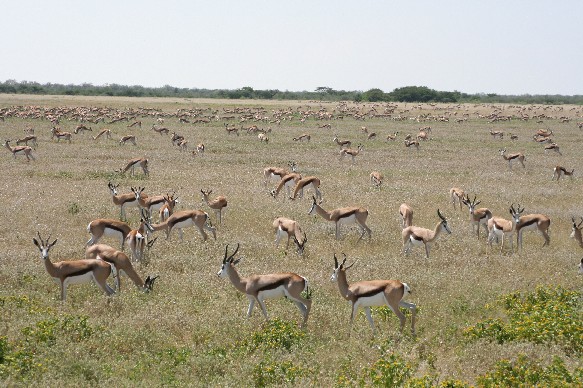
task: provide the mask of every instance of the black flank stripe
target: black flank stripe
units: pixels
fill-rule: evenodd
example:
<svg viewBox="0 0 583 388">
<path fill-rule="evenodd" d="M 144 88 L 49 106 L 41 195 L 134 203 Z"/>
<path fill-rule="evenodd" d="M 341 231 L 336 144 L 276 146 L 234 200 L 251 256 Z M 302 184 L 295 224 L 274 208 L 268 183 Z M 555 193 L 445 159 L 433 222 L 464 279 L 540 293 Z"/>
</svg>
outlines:
<svg viewBox="0 0 583 388">
<path fill-rule="evenodd" d="M 359 209 L 355 209 L 345 214 L 342 218 L 346 218 L 351 216 L 355 214 L 358 210 Z"/>
<path fill-rule="evenodd" d="M 411 234 L 411 235 L 414 239 L 418 241 L 422 241 L 423 239 L 423 238 L 414 234 Z"/>
<path fill-rule="evenodd" d="M 128 235 L 123 231 L 123 230 L 119 228 L 114 225 L 109 225 L 107 226 L 106 227 L 106 228 L 114 230 L 119 232 L 124 236 Z"/>
<path fill-rule="evenodd" d="M 284 278 L 274 283 L 268 284 L 262 287 L 257 291 L 258 293 L 262 291 L 271 290 L 278 288 L 278 287 L 283 285 L 287 280 L 288 279 Z"/>
<path fill-rule="evenodd" d="M 92 271 L 93 268 L 92 267 L 88 267 L 84 269 L 76 272 L 71 273 L 65 276 L 67 277 L 71 277 L 80 276 Z"/>
<path fill-rule="evenodd" d="M 174 221 L 173 225 L 184 221 L 190 218 L 191 218 L 191 216 L 190 214 L 186 214 L 186 215 L 180 217 L 174 220 Z"/>
<path fill-rule="evenodd" d="M 365 293 L 358 295 L 358 298 L 369 297 L 376 295 L 379 293 L 383 292 L 385 288 L 383 287 L 379 287 L 381 288 L 374 289 Z"/>
<path fill-rule="evenodd" d="M 535 219 L 532 219 L 527 222 L 523 223 L 520 225 L 522 229 L 523 228 L 526 227 L 535 223 L 539 220 Z"/>
</svg>

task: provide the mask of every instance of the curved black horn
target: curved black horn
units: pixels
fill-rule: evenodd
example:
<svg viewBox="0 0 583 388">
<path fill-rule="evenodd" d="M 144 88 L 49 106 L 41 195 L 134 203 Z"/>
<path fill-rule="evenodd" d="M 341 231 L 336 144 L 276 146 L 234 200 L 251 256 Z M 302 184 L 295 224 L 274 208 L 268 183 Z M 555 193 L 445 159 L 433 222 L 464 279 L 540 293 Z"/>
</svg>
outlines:
<svg viewBox="0 0 583 388">
<path fill-rule="evenodd" d="M 241 244 L 237 243 L 237 246 L 235 250 L 229 257 L 227 260 L 228 261 L 232 261 L 233 257 L 235 256 L 238 251 L 240 245 Z"/>
<path fill-rule="evenodd" d="M 443 221 L 447 220 L 445 218 L 441 213 L 439 209 L 437 209 L 437 213 L 441 220 L 442 219 Z"/>
<path fill-rule="evenodd" d="M 339 267 L 337 258 L 335 252 L 334 255 L 334 259 L 335 265 L 335 269 Z"/>
</svg>

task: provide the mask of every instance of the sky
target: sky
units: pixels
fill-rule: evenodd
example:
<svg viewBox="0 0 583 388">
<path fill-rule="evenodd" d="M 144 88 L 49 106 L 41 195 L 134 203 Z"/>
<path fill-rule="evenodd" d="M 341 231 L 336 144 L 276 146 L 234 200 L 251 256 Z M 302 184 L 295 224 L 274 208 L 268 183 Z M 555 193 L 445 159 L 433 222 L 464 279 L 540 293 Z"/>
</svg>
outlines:
<svg viewBox="0 0 583 388">
<path fill-rule="evenodd" d="M 287 91 L 312 91 L 321 86 L 337 90 L 360 91 L 378 88 L 386 92 L 405 86 L 426 86 L 434 90 L 471 93 L 583 95 L 583 33 L 581 29 L 583 0 L 530 1 L 514 0 L 473 1 L 431 0 L 338 0 L 238 1 L 216 0 L 102 0 L 98 1 L 32 0 L 6 0 L 2 2 L 0 81 L 12 80 L 45 83 L 106 85 L 111 84 L 216 89 L 235 89 L 246 87 Z"/>
</svg>

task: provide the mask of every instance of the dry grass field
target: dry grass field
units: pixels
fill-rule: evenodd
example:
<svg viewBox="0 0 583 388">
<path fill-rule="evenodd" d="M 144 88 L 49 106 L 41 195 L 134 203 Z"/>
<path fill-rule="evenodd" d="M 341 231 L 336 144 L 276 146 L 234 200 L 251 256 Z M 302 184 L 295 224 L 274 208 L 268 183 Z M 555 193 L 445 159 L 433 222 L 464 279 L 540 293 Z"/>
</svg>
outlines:
<svg viewBox="0 0 583 388">
<path fill-rule="evenodd" d="M 576 270 L 583 251 L 570 236 L 572 217 L 583 217 L 583 191 L 581 187 L 583 132 L 576 123 L 583 120 L 582 107 L 548 106 L 390 104 L 270 101 L 239 101 L 106 98 L 0 95 L 0 110 L 43 113 L 55 108 L 94 107 L 109 113 L 104 122 L 88 123 L 94 131 L 73 136 L 71 144 L 50 139 L 51 122 L 44 118 L 12 114 L 0 122 L 1 140 L 22 138 L 27 127 L 33 127 L 39 140 L 31 162 L 2 150 L 0 168 L 4 175 L 0 193 L 0 309 L 0 377 L 3 385 L 68 386 L 247 386 L 269 384 L 330 386 L 358 379 L 362 372 L 386 352 L 396 354 L 413 367 L 413 377 L 432 376 L 434 384 L 453 379 L 473 384 L 500 359 L 514 360 L 521 353 L 547 366 L 555 355 L 561 357 L 569 370 L 581 365 L 581 355 L 570 354 L 557 344 L 516 341 L 500 344 L 486 340 L 470 341 L 464 334 L 465 328 L 502 313 L 484 306 L 513 291 L 532 292 L 539 286 L 560 286 L 581 292 L 582 280 Z M 175 232 L 168 241 L 161 231 L 144 264 L 135 264 L 139 275 L 159 274 L 153 292 L 144 295 L 123 277 L 121 294 L 106 298 L 95 285 L 71 285 L 65 304 L 59 300 L 59 286 L 51 280 L 31 239 L 38 233 L 59 239 L 50 256 L 52 261 L 83 258 L 90 220 L 119 217 L 106 184 L 119 182 L 121 193 L 139 185 L 149 196 L 177 192 L 179 210 L 200 209 L 209 213 L 218 236 L 205 242 L 194 228 L 185 229 L 183 243 Z M 356 318 L 349 338 L 349 306 L 331 280 L 334 253 L 359 261 L 348 271 L 348 280 L 397 279 L 408 283 L 413 292 L 409 300 L 418 306 L 417 333 L 411 336 L 409 314 L 405 332 L 399 334 L 397 317 L 384 308 L 372 313 L 379 333 L 374 338 L 362 311 Z M 266 302 L 272 325 L 267 325 L 257 305 L 252 317 L 246 320 L 247 298 L 236 291 L 228 279 L 217 278 L 226 245 L 240 244 L 238 270 L 244 275 L 291 271 L 309 279 L 313 307 L 305 331 L 294 329 L 301 316 L 294 303 L 281 299 Z M 498 216 L 509 219 L 508 207 L 519 203 L 528 213 L 542 213 L 551 218 L 550 246 L 542 248 L 543 238 L 536 232 L 526 232 L 523 252 L 488 250 L 484 235 L 478 240 L 470 228 L 468 208 L 453 208 L 448 195 L 451 187 L 460 187 Z M 355 226 L 342 226 L 340 240 L 334 239 L 334 224 L 309 214 L 312 192 L 308 189 L 303 199 L 272 198 L 269 192 L 278 182 L 263 185 L 263 168 L 271 166 L 286 167 L 289 160 L 296 160 L 300 174 L 320 177 L 324 209 L 358 205 L 368 209 L 372 239 L 358 242 L 359 232 Z M 437 209 L 446 216 L 453 233 L 439 236 L 426 260 L 422 247 L 403 255 L 398 207 L 404 201 L 414 209 L 414 225 L 433 229 L 438 222 Z M 305 231 L 309 240 L 303 257 L 274 245 L 273 220 L 281 215 L 297 220 Z M 201 198 L 200 189 L 213 189 L 213 195 L 225 195 L 229 203 L 221 225 Z M 190 148 L 186 153 L 150 128 L 163 116 L 165 127 L 185 136 Z M 551 129 L 563 155 L 547 153 L 531 137 L 540 128 Z M 114 172 L 135 156 L 149 158 L 150 177 Z M 365 147 L 352 166 L 350 158 L 339 159 L 339 147 L 332 142 L 334 135 Z M 224 126 L 271 128 L 268 143 L 260 142 L 255 134 L 228 135 Z M 404 148 L 405 134 L 416 135 L 424 126 L 431 126 L 430 140 L 421 142 L 419 150 Z M 131 121 L 112 122 L 114 112 L 142 112 L 142 128 L 127 128 Z M 498 151 L 502 148 L 526 155 L 525 168 L 515 163 L 510 170 Z M 213 117 L 209 123 L 179 123 L 178 114 L 191 111 Z M 575 171 L 574 180 L 551 181 L 553 167 L 559 164 Z M 71 132 L 80 122 L 70 109 L 60 117 L 60 129 Z M 370 185 L 369 174 L 375 169 L 385 176 L 380 190 Z M 91 136 L 103 128 L 110 128 L 114 139 L 94 141 Z M 270 334 L 288 337 L 290 347 L 269 343 Z M 128 222 L 134 227 L 140 222 L 137 208 L 128 209 Z M 118 145 L 120 137 L 134 133 L 138 145 Z M 191 150 L 201 141 L 207 147 L 204 155 L 193 156 Z M 257 113 L 258 118 L 239 123 L 243 111 Z M 304 132 L 312 135 L 309 143 L 291 140 Z M 489 129 L 507 132 L 503 140 L 491 137 Z M 332 120 L 317 120 L 317 112 L 330 112 Z M 512 120 L 490 122 L 493 112 Z M 117 240 L 105 237 L 101 242 L 120 248 Z M 361 126 L 378 136 L 369 141 Z M 398 132 L 397 141 L 385 141 L 387 135 Z M 518 135 L 518 140 L 510 140 L 508 132 Z"/>
</svg>

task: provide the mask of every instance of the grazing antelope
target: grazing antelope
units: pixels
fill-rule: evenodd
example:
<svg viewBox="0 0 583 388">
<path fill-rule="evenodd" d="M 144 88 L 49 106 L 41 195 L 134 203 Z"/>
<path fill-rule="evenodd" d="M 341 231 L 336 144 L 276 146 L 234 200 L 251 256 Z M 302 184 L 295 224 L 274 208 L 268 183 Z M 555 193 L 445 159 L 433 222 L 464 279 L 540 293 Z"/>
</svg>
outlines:
<svg viewBox="0 0 583 388">
<path fill-rule="evenodd" d="M 203 239 L 203 241 L 206 241 L 208 237 L 204 229 L 211 231 L 215 240 L 216 240 L 216 229 L 209 225 L 209 216 L 207 213 L 200 210 L 183 210 L 185 211 L 176 212 L 171 215 L 164 221 L 157 224 L 151 224 L 152 229 L 155 231 L 164 230 L 166 233 L 166 240 L 169 240 L 172 229 L 178 229 L 181 242 L 183 239 L 183 233 L 182 229 L 187 227 L 194 226 L 197 228 Z"/>
<path fill-rule="evenodd" d="M 110 191 L 114 205 L 120 206 L 120 219 L 126 219 L 125 208 L 130 207 L 138 207 L 139 203 L 135 195 L 133 187 L 132 189 L 132 193 L 119 194 L 118 191 L 119 184 L 115 185 L 109 182 L 108 187 Z M 144 200 L 148 197 L 140 192 L 140 193 Z"/>
<path fill-rule="evenodd" d="M 572 223 L 573 221 L 572 228 L 572 232 L 569 237 L 575 239 L 581 248 L 583 248 L 583 238 L 582 234 L 583 224 L 583 217 L 581 217 L 581 221 L 577 224 L 574 217 L 572 217 Z"/>
<path fill-rule="evenodd" d="M 147 212 L 146 217 L 150 217 L 153 211 L 158 211 L 165 203 L 165 197 L 162 195 L 152 196 L 148 196 L 144 193 L 143 195 L 144 187 L 136 187 L 138 188 L 131 187 L 131 191 L 133 192 L 135 197 L 138 202 L 139 207 Z"/>
<path fill-rule="evenodd" d="M 419 142 L 416 140 L 413 141 L 409 140 L 405 140 L 404 144 L 405 144 L 406 147 L 411 149 L 411 147 L 415 147 L 418 152 L 419 148 Z"/>
<path fill-rule="evenodd" d="M 121 250 L 123 250 L 125 241 L 132 228 L 127 223 L 112 219 L 105 219 L 101 218 L 92 221 L 88 224 L 87 229 L 91 236 L 85 245 L 90 246 L 95 244 L 103 237 L 119 237 L 121 244 Z"/>
<path fill-rule="evenodd" d="M 136 137 L 133 135 L 126 135 L 121 138 L 119 142 L 119 145 L 124 145 L 127 143 L 125 142 L 130 142 L 134 145 L 138 145 L 136 143 Z"/>
<path fill-rule="evenodd" d="M 283 176 L 275 190 L 273 188 L 270 193 L 276 199 L 281 189 L 285 187 L 287 193 L 287 197 L 290 198 L 291 196 L 290 194 L 291 190 L 302 178 L 301 174 L 295 173 L 290 173 L 284 176 Z"/>
<path fill-rule="evenodd" d="M 400 330 L 402 333 L 406 320 L 404 314 L 400 311 L 399 307 L 404 307 L 409 309 L 412 313 L 411 332 L 415 334 L 416 305 L 402 300 L 411 293 L 410 286 L 397 280 L 379 280 L 365 281 L 349 284 L 347 280 L 346 271 L 352 267 L 355 263 L 345 267 L 346 258 L 339 264 L 335 254 L 334 255 L 334 270 L 330 280 L 338 283 L 339 290 L 342 297 L 351 303 L 351 310 L 349 336 L 350 336 L 354 319 L 360 307 L 363 307 L 374 336 L 376 331 L 372 317 L 370 307 L 375 306 L 388 306 L 400 320 Z"/>
<path fill-rule="evenodd" d="M 264 133 L 260 133 L 259 135 L 258 133 L 258 138 L 260 142 L 265 142 L 267 144 L 269 141 L 269 137 L 265 134 Z"/>
<path fill-rule="evenodd" d="M 249 306 L 247 312 L 247 317 L 250 318 L 256 301 L 261 308 L 265 319 L 269 319 L 267 313 L 264 299 L 275 299 L 285 297 L 293 301 L 299 309 L 303 317 L 302 328 L 307 323 L 312 303 L 311 299 L 303 298 L 301 293 L 308 290 L 308 283 L 307 279 L 294 273 L 278 273 L 259 275 L 253 275 L 246 277 L 241 277 L 235 266 L 241 261 L 241 258 L 235 260 L 233 259 L 239 248 L 239 243 L 233 254 L 227 257 L 228 253 L 228 245 L 226 246 L 221 268 L 217 274 L 220 278 L 228 277 L 236 289 L 245 294 L 249 300 Z"/>
<path fill-rule="evenodd" d="M 356 150 L 348 148 L 345 148 L 341 149 L 339 155 L 340 155 L 339 159 L 342 160 L 345 156 L 350 155 L 352 159 L 352 163 L 353 165 L 355 163 L 355 159 L 363 149 L 364 148 L 362 145 L 358 145 L 357 149 Z"/>
<path fill-rule="evenodd" d="M 52 140 L 55 136 L 57 138 L 57 142 L 59 142 L 61 138 L 68 141 L 70 144 L 71 142 L 72 134 L 69 132 L 64 132 L 60 131 L 57 127 L 53 127 L 51 130 L 52 135 L 51 138 Z"/>
<path fill-rule="evenodd" d="M 533 139 L 534 141 L 540 144 L 549 144 L 553 142 L 552 138 L 550 137 L 539 137 L 535 135 L 534 134 Z"/>
<path fill-rule="evenodd" d="M 293 194 L 290 198 L 294 201 L 299 192 L 299 198 L 303 198 L 304 189 L 310 187 L 311 187 L 315 194 L 316 198 L 322 201 L 322 196 L 321 192 L 319 188 L 321 183 L 320 179 L 314 176 L 309 176 L 301 179 L 296 183 Z"/>
<path fill-rule="evenodd" d="M 305 140 L 309 142 L 311 139 L 311 138 L 310 134 L 306 133 L 305 133 L 297 137 L 293 138 L 293 141 L 301 141 Z"/>
<path fill-rule="evenodd" d="M 103 129 L 95 136 L 93 136 L 93 140 L 98 140 L 101 136 L 105 135 L 107 139 L 111 139 L 112 138 L 111 134 L 111 130 L 109 129 Z"/>
<path fill-rule="evenodd" d="M 421 141 L 422 140 L 424 141 L 429 140 L 428 133 L 424 131 L 422 129 L 416 137 L 417 141 Z"/>
<path fill-rule="evenodd" d="M 554 143 L 549 144 L 544 147 L 544 152 L 547 153 L 547 151 L 553 151 L 557 153 L 562 156 L 562 153 L 560 152 L 560 148 L 557 144 L 553 142 Z"/>
<path fill-rule="evenodd" d="M 316 201 L 316 197 L 312 196 L 313 202 L 308 214 L 312 215 L 314 214 L 318 214 L 324 219 L 335 223 L 335 236 L 338 241 L 339 237 L 339 229 L 341 224 L 346 224 L 357 223 L 362 232 L 358 240 L 359 241 L 363 238 L 365 234 L 368 234 L 369 239 L 371 239 L 371 229 L 365 224 L 369 213 L 367 209 L 360 207 L 348 207 L 340 208 L 329 211 L 324 210 Z"/>
<path fill-rule="evenodd" d="M 164 204 L 159 210 L 159 219 L 161 223 L 165 221 L 169 218 L 169 216 L 173 214 L 174 208 L 177 202 L 178 197 L 174 197 L 174 194 L 170 195 L 171 194 L 167 194 L 164 198 Z"/>
<path fill-rule="evenodd" d="M 131 124 L 127 125 L 127 128 L 131 128 L 135 126 L 138 126 L 140 129 L 142 126 L 142 122 L 140 121 L 135 121 Z"/>
<path fill-rule="evenodd" d="M 367 140 L 371 140 L 376 138 L 377 136 L 376 132 L 372 132 L 367 135 Z"/>
<path fill-rule="evenodd" d="M 188 141 L 183 139 L 177 144 L 181 152 L 184 151 L 186 152 L 188 149 Z"/>
<path fill-rule="evenodd" d="M 205 145 L 203 143 L 199 143 L 196 147 L 196 150 L 197 154 L 202 155 L 200 156 L 204 155 L 205 149 Z"/>
<path fill-rule="evenodd" d="M 130 170 L 130 175 L 134 176 L 134 171 L 136 166 L 137 166 L 141 167 L 144 174 L 144 175 L 149 176 L 148 163 L 148 159 L 146 158 L 136 158 L 129 160 L 124 168 L 120 171 L 122 174 Z"/>
<path fill-rule="evenodd" d="M 492 218 L 492 214 L 490 210 L 486 208 L 476 208 L 482 201 L 476 201 L 477 197 L 474 194 L 474 199 L 470 201 L 469 195 L 466 195 L 461 201 L 468 207 L 470 214 L 470 221 L 472 232 L 477 224 L 477 231 L 476 231 L 478 239 L 480 238 L 480 232 L 479 234 L 480 226 L 482 223 L 487 234 L 488 232 L 487 225 L 490 218 Z"/>
<path fill-rule="evenodd" d="M 503 139 L 504 135 L 504 132 L 500 131 L 493 131 L 491 128 L 490 130 L 490 134 L 494 139 L 499 138 L 499 139 Z"/>
<path fill-rule="evenodd" d="M 219 196 L 212 200 L 213 201 L 209 200 L 209 195 L 213 192 L 210 189 L 205 191 L 205 190 L 200 189 L 203 196 L 202 200 L 212 209 L 215 211 L 218 220 L 218 224 L 222 224 L 222 210 L 227 207 L 227 200 L 225 196 Z"/>
<path fill-rule="evenodd" d="M 411 207 L 405 203 L 404 203 L 400 205 L 399 212 L 401 219 L 401 225 L 402 229 L 404 229 L 408 227 L 413 225 L 413 211 Z"/>
<path fill-rule="evenodd" d="M 465 192 L 461 189 L 456 187 L 454 187 L 450 189 L 450 197 L 454 210 L 456 209 L 456 201 L 459 205 L 459 209 L 462 210 L 462 204 L 464 197 Z"/>
<path fill-rule="evenodd" d="M 500 149 L 499 151 L 500 155 L 504 158 L 504 160 L 508 161 L 509 167 L 509 169 L 512 169 L 512 161 L 514 160 L 518 160 L 521 164 L 524 169 L 525 167 L 524 163 L 525 159 L 525 156 L 521 153 L 516 153 L 508 155 L 506 155 L 506 149 Z"/>
<path fill-rule="evenodd" d="M 510 133 L 509 136 L 510 134 L 510 139 L 513 141 L 518 140 L 519 136 L 518 138 L 518 135 Z"/>
<path fill-rule="evenodd" d="M 334 142 L 342 148 L 349 147 L 347 148 L 351 147 L 352 142 L 348 140 L 342 141 L 340 141 L 337 136 L 336 134 L 334 138 L 333 137 L 333 142 Z"/>
<path fill-rule="evenodd" d="M 85 259 L 99 259 L 111 264 L 114 270 L 115 284 L 115 291 L 120 293 L 121 285 L 120 278 L 122 274 L 128 276 L 141 291 L 148 292 L 152 291 L 154 282 L 159 276 L 148 276 L 145 281 L 137 274 L 130 260 L 126 254 L 114 248 L 104 244 L 96 244 L 86 248 Z"/>
<path fill-rule="evenodd" d="M 92 131 L 92 128 L 90 127 L 86 127 L 85 125 L 81 124 L 79 125 L 77 125 L 74 131 L 75 135 L 76 134 L 82 133 L 81 134 L 85 131 Z"/>
<path fill-rule="evenodd" d="M 510 221 L 499 217 L 493 217 L 489 219 L 487 224 L 489 232 L 488 239 L 488 244 L 491 251 L 492 242 L 495 238 L 498 241 L 501 237 L 500 254 L 502 251 L 505 237 L 509 238 L 511 251 L 513 251 L 513 240 L 512 238 L 515 231 L 517 223 L 519 222 L 520 216 L 524 209 L 520 209 L 520 204 L 514 209 L 513 203 L 509 209 L 512 218 Z"/>
<path fill-rule="evenodd" d="M 268 167 L 263 170 L 264 178 L 264 185 L 266 186 L 269 180 L 273 178 L 279 177 L 280 179 L 289 174 L 290 172 L 287 170 L 283 168 L 275 167 Z M 287 165 L 291 168 L 292 172 L 296 172 L 297 164 L 293 161 L 289 161 Z"/>
<path fill-rule="evenodd" d="M 83 260 L 63 261 L 54 263 L 49 260 L 49 250 L 57 243 L 58 239 L 56 239 L 51 243 L 49 243 L 50 235 L 45 242 L 37 231 L 39 239 L 33 238 L 33 242 L 38 248 L 45 265 L 46 271 L 54 280 L 60 284 L 61 292 L 61 300 L 65 302 L 67 288 L 69 284 L 80 284 L 94 281 L 104 293 L 109 296 L 116 292 L 107 284 L 107 279 L 111 273 L 112 269 L 110 265 L 104 261 L 93 259 L 94 260 L 87 259 Z"/>
<path fill-rule="evenodd" d="M 28 142 L 30 141 L 34 149 L 37 145 L 37 138 L 36 136 L 32 134 L 33 135 L 28 135 L 23 138 L 17 139 L 16 143 L 17 145 L 18 146 L 22 144 L 23 144 L 26 146 L 28 146 Z"/>
<path fill-rule="evenodd" d="M 552 180 L 557 179 L 557 183 L 560 180 L 561 176 L 569 176 L 572 181 L 574 174 L 574 168 L 570 171 L 566 170 L 564 167 L 560 166 L 556 166 L 553 170 L 553 175 Z"/>
<path fill-rule="evenodd" d="M 225 129 L 230 136 L 231 133 L 235 133 L 238 137 L 239 135 L 239 128 L 233 127 L 235 126 L 229 127 L 227 123 L 225 123 Z"/>
<path fill-rule="evenodd" d="M 402 230 L 403 252 L 404 254 L 408 254 L 413 246 L 418 246 L 422 245 L 425 247 L 426 259 L 429 259 L 429 256 L 431 243 L 435 241 L 442 231 L 445 231 L 449 234 L 451 234 L 451 230 L 445 217 L 440 212 L 438 208 L 437 213 L 440 220 L 433 231 L 428 229 L 415 226 L 408 226 Z"/>
<path fill-rule="evenodd" d="M 391 134 L 387 135 L 386 140 L 389 141 L 395 141 L 397 137 L 398 133 L 399 132 L 394 132 L 394 133 L 392 136 Z"/>
<path fill-rule="evenodd" d="M 153 130 L 161 135 L 164 134 L 169 134 L 169 129 L 165 127 L 157 127 L 154 123 L 152 126 L 152 130 Z"/>
<path fill-rule="evenodd" d="M 376 187 L 379 188 L 381 187 L 383 180 L 383 174 L 377 171 L 372 171 L 369 176 L 371 184 Z"/>
<path fill-rule="evenodd" d="M 286 252 L 289 247 L 289 242 L 292 237 L 296 246 L 298 255 L 302 255 L 307 241 L 307 237 L 305 233 L 301 229 L 299 225 L 296 221 L 283 217 L 277 217 L 272 224 L 275 229 L 276 237 L 275 243 L 277 248 L 281 239 L 286 236 L 287 236 Z M 300 240 L 302 241 L 300 244 Z"/>
<path fill-rule="evenodd" d="M 548 232 L 549 227 L 551 222 L 549 217 L 545 215 L 541 214 L 530 214 L 528 215 L 520 216 L 516 223 L 517 243 L 518 249 L 522 251 L 522 237 L 523 231 L 533 230 L 537 230 L 543 236 L 544 240 L 543 247 L 550 244 L 550 238 Z"/>
<path fill-rule="evenodd" d="M 552 130 L 538 129 L 536 133 L 535 132 L 535 136 L 540 137 L 549 137 L 553 135 L 553 131 Z"/>
<path fill-rule="evenodd" d="M 5 140 L 4 147 L 8 149 L 12 154 L 15 160 L 17 155 L 24 155 L 27 159 L 27 161 L 34 160 L 35 160 L 34 156 L 32 154 L 32 148 L 28 146 L 19 146 L 11 147 L 9 144 L 10 140 Z"/>
</svg>

